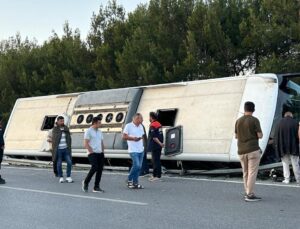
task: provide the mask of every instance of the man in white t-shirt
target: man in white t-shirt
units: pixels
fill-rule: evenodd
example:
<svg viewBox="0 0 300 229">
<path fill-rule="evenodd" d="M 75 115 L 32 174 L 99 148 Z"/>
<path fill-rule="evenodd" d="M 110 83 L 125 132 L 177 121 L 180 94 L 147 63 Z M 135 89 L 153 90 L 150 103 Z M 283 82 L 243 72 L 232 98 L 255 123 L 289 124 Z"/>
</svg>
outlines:
<svg viewBox="0 0 300 229">
<path fill-rule="evenodd" d="M 128 178 L 128 188 L 137 189 L 141 189 L 144 187 L 138 183 L 138 179 L 140 171 L 142 165 L 144 152 L 143 137 L 145 134 L 142 124 L 142 114 L 138 113 L 134 115 L 133 120 L 132 122 L 127 124 L 124 129 L 123 134 L 123 139 L 128 141 L 127 142 L 128 146 L 128 151 L 132 160 L 132 165 Z"/>
<path fill-rule="evenodd" d="M 100 129 L 99 129 L 101 125 L 101 121 L 99 117 L 94 117 L 92 121 L 92 126 L 88 129 L 85 131 L 84 138 L 84 145 L 87 150 L 88 158 L 91 165 L 91 168 L 85 179 L 82 183 L 82 190 L 87 193 L 89 183 L 95 173 L 96 173 L 95 181 L 94 186 L 93 192 L 103 192 L 105 191 L 100 188 L 100 183 L 103 169 L 105 160 L 104 155 L 104 150 L 103 135 Z"/>
</svg>

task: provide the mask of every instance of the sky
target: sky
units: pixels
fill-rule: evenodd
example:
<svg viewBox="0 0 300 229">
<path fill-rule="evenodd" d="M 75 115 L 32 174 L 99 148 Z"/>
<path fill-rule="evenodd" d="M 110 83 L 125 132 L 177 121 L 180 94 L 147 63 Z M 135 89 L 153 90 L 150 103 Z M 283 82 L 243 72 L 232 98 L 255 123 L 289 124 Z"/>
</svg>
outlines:
<svg viewBox="0 0 300 229">
<path fill-rule="evenodd" d="M 81 37 L 85 39 L 90 28 L 91 19 L 93 12 L 97 13 L 101 4 L 105 6 L 109 0 L 0 0 L 0 41 L 20 33 L 22 38 L 28 37 L 31 41 L 34 38 L 41 44 L 51 36 L 53 30 L 60 36 L 63 32 L 63 25 L 67 20 L 69 23 L 71 28 L 75 30 L 77 27 L 80 31 Z M 127 13 L 132 11 L 136 8 L 138 4 L 150 2 L 149 0 L 117 0 L 117 3 L 123 6 Z"/>
</svg>

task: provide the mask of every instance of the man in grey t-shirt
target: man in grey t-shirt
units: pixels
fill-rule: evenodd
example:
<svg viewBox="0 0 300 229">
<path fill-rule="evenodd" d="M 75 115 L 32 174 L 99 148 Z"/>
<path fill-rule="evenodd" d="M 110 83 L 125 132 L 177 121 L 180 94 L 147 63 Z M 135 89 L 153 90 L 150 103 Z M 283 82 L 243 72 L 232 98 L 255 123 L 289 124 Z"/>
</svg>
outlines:
<svg viewBox="0 0 300 229">
<path fill-rule="evenodd" d="M 88 129 L 85 131 L 84 138 L 84 145 L 87 151 L 89 161 L 91 165 L 91 168 L 85 179 L 82 183 L 82 190 L 87 193 L 89 183 L 95 173 L 96 173 L 95 182 L 93 192 L 105 192 L 100 188 L 100 184 L 104 163 L 105 159 L 104 156 L 104 152 L 103 135 L 100 129 L 99 129 L 101 125 L 101 121 L 99 117 L 94 117 L 92 121 L 92 126 Z"/>
</svg>

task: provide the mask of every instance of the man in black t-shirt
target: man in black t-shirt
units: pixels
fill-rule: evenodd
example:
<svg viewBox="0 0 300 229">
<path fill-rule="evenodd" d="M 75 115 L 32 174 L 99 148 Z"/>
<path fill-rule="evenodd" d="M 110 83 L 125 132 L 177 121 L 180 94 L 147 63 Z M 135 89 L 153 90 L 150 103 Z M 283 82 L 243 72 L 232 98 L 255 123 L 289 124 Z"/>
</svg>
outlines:
<svg viewBox="0 0 300 229">
<path fill-rule="evenodd" d="M 278 154 L 281 158 L 283 166 L 284 178 L 283 183 L 289 184 L 290 180 L 290 161 L 292 164 L 292 166 L 295 177 L 297 183 L 300 183 L 300 179 L 299 156 L 299 126 L 297 120 L 293 119 L 293 115 L 291 111 L 286 111 L 283 119 L 279 123 L 276 129 L 275 140 L 275 148 Z"/>
<path fill-rule="evenodd" d="M 155 112 L 150 112 L 149 117 L 151 123 L 149 128 L 148 143 L 148 152 L 151 152 L 152 156 L 153 170 L 153 175 L 149 180 L 149 181 L 153 181 L 160 180 L 161 176 L 161 158 L 160 160 L 162 148 L 164 147 L 163 141 L 163 137 L 162 126 L 157 120 L 157 116 Z"/>
</svg>

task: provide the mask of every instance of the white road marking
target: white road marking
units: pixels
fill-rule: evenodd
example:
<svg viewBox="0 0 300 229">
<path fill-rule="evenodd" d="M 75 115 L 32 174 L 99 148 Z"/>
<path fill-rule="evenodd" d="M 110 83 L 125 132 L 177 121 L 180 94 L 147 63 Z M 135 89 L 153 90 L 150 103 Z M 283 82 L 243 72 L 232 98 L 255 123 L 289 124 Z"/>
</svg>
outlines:
<svg viewBox="0 0 300 229">
<path fill-rule="evenodd" d="M 224 183 L 243 184 L 243 181 L 229 180 L 210 179 L 206 178 L 201 178 L 181 177 L 177 177 L 165 176 L 162 178 L 167 179 L 187 180 L 196 181 L 215 182 Z M 256 185 L 266 186 L 283 187 L 288 188 L 286 187 L 293 188 L 300 188 L 300 186 L 298 185 L 287 184 L 277 183 L 279 184 L 273 183 L 268 183 L 256 182 Z M 51 171 L 52 173 L 52 169 L 42 168 L 30 168 L 14 167 L 10 167 L 12 166 L 6 167 L 5 165 L 5 168 L 14 169 L 26 170 L 47 171 Z M 110 175 L 118 175 L 127 176 L 129 175 L 125 173 L 115 172 L 103 172 L 103 174 Z M 73 170 L 72 173 L 87 173 L 87 169 L 86 171 L 83 171 Z"/>
<path fill-rule="evenodd" d="M 210 179 L 204 178 L 193 178 L 175 177 L 168 177 L 166 178 L 173 179 L 183 180 L 200 181 L 213 182 L 226 183 L 243 184 L 243 181 L 227 180 Z M 287 187 L 300 188 L 300 186 L 298 185 L 292 185 L 282 184 L 268 183 L 256 182 L 256 185 L 267 186 L 283 187 Z"/>
<path fill-rule="evenodd" d="M 58 196 L 62 196 L 76 198 L 87 199 L 103 201 L 119 203 L 133 205 L 145 206 L 149 204 L 147 203 L 139 202 L 116 199 L 104 198 L 99 197 L 87 196 L 72 194 L 63 193 L 46 191 L 33 189 L 29 189 L 23 188 L 6 186 L 6 185 L 4 186 L 0 186 L 1 189 L 6 189 L 18 191 L 29 192 L 45 194 L 53 195 Z"/>
</svg>

